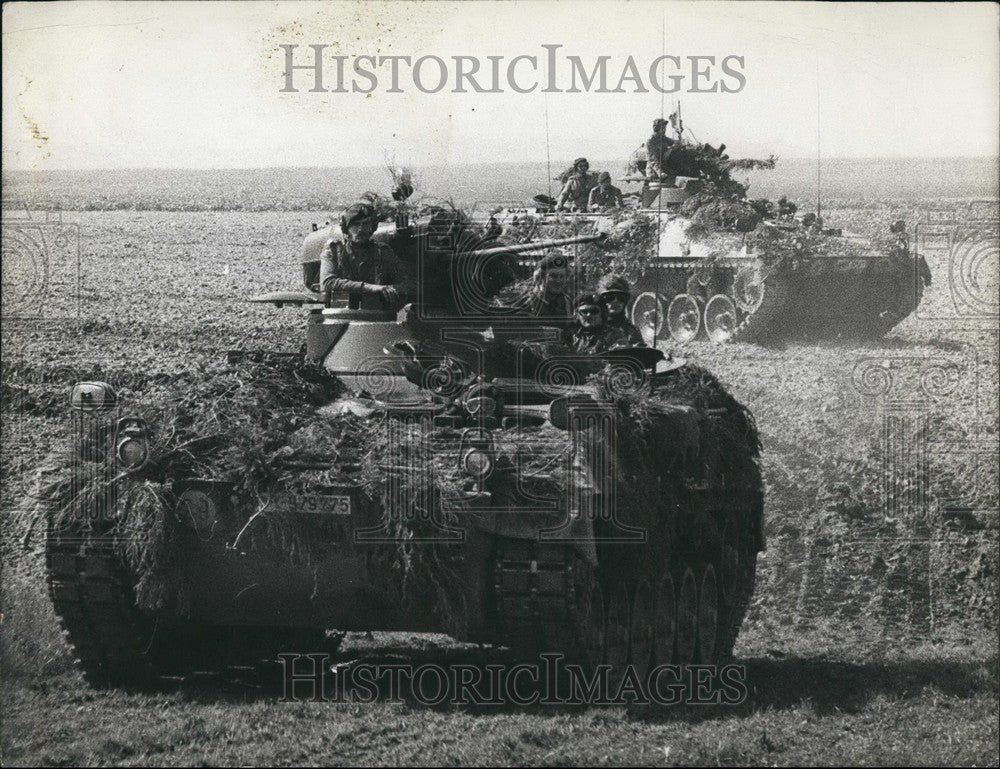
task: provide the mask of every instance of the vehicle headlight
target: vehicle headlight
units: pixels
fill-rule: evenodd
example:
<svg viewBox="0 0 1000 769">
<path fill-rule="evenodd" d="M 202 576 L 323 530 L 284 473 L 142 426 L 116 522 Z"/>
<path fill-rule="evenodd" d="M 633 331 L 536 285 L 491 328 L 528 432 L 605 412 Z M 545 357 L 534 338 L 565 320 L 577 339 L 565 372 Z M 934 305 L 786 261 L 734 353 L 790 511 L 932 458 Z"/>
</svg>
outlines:
<svg viewBox="0 0 1000 769">
<path fill-rule="evenodd" d="M 145 464 L 148 458 L 148 447 L 145 423 L 139 419 L 128 418 L 120 420 L 118 426 L 118 437 L 116 447 L 116 455 L 119 463 L 131 469 L 136 469 Z"/>
<path fill-rule="evenodd" d="M 71 405 L 74 409 L 85 412 L 99 412 L 108 411 L 117 404 L 117 395 L 114 389 L 106 383 L 93 381 L 78 382 L 73 388 L 71 394 Z"/>
<path fill-rule="evenodd" d="M 462 467 L 464 471 L 479 481 L 488 477 L 492 472 L 494 463 L 492 458 L 489 453 L 479 448 L 469 448 L 464 453 L 462 457 Z"/>
</svg>

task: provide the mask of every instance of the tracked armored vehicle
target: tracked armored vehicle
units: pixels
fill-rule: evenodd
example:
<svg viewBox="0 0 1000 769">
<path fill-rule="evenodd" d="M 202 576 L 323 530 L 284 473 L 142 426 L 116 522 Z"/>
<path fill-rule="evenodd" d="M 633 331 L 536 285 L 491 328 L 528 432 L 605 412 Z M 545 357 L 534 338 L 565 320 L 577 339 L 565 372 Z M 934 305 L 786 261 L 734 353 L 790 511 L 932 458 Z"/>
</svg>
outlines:
<svg viewBox="0 0 1000 769">
<path fill-rule="evenodd" d="M 634 249 L 629 263 L 616 265 L 633 283 L 630 317 L 650 345 L 657 339 L 759 342 L 791 338 L 882 337 L 915 310 L 931 277 L 926 261 L 911 250 L 903 221 L 896 222 L 880 244 L 827 226 L 812 213 L 797 217 L 794 205 L 747 199 L 745 187 L 731 179 L 731 171 L 740 166 L 709 146 L 690 146 L 680 134 L 666 174 L 651 181 L 640 174 L 625 175 L 618 182 L 632 187 L 623 210 L 612 212 L 556 212 L 551 199 L 537 195 L 533 205 L 506 208 L 498 215 L 506 230 L 501 240 L 520 243 L 558 233 L 604 232 L 610 234 L 609 246 L 614 248 L 616 234 L 634 243 L 637 230 L 642 230 L 642 247 Z M 607 260 L 593 253 L 581 260 L 600 264 Z"/>
<path fill-rule="evenodd" d="M 305 270 L 306 291 L 269 294 L 258 300 L 307 309 L 304 356 L 234 356 L 214 379 L 173 394 L 116 392 L 105 382 L 81 382 L 73 389 L 74 458 L 60 482 L 49 487 L 48 570 L 52 599 L 88 681 L 96 685 L 145 685 L 210 667 L 245 666 L 282 651 L 307 652 L 329 631 L 398 630 L 447 633 L 458 639 L 508 647 L 527 657 L 556 651 L 591 668 L 604 661 L 619 673 L 630 663 L 641 678 L 655 664 L 717 663 L 728 658 L 752 596 L 757 554 L 764 546 L 759 444 L 753 419 L 708 372 L 649 349 L 619 350 L 584 359 L 558 347 L 558 331 L 537 317 L 442 314 L 411 306 L 396 315 L 313 294 L 314 274 Z M 555 240 L 544 247 L 571 247 L 575 243 Z M 485 248 L 464 258 L 492 255 Z"/>
</svg>

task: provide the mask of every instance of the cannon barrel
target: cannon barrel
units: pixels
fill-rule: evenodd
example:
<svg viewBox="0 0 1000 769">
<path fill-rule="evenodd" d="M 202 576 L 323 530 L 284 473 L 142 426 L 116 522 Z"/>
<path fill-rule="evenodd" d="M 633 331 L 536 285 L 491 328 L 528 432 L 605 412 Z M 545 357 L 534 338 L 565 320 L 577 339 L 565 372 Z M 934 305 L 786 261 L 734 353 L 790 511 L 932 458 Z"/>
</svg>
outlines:
<svg viewBox="0 0 1000 769">
<path fill-rule="evenodd" d="M 471 257 L 479 257 L 503 254 L 518 254 L 555 247 L 578 244 L 598 242 L 603 240 L 608 236 L 605 232 L 591 235 L 584 235 L 535 241 L 535 242 L 490 247 L 467 252 L 464 256 Z"/>
</svg>

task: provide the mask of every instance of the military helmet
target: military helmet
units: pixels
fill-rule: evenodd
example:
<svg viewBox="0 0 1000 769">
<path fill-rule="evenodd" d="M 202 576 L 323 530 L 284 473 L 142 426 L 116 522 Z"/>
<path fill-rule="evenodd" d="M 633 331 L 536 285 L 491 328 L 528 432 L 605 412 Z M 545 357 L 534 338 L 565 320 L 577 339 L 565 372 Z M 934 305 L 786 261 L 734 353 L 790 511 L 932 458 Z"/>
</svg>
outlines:
<svg viewBox="0 0 1000 769">
<path fill-rule="evenodd" d="M 591 306 L 601 308 L 602 306 L 599 297 L 595 294 L 590 293 L 581 295 L 577 298 L 573 306 L 578 309 L 582 307 Z"/>
<path fill-rule="evenodd" d="M 598 284 L 598 294 L 602 296 L 609 294 L 623 294 L 629 296 L 631 292 L 629 284 L 623 277 L 613 274 L 609 274 L 601 278 Z"/>
<path fill-rule="evenodd" d="M 341 229 L 346 235 L 350 224 L 355 222 L 368 219 L 377 219 L 376 209 L 370 203 L 357 203 L 350 206 L 342 213 L 340 221 Z"/>
</svg>

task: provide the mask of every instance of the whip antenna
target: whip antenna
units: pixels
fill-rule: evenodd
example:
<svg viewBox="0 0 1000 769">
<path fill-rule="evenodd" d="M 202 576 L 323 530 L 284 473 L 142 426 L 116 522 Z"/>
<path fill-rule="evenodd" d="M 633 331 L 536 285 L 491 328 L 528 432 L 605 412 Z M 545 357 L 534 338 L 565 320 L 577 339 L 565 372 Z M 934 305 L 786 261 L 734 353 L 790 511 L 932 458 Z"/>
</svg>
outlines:
<svg viewBox="0 0 1000 769">
<path fill-rule="evenodd" d="M 817 188 L 816 215 L 818 220 L 821 216 L 821 131 L 820 108 L 820 82 L 818 61 L 817 60 L 816 71 L 817 93 L 817 106 L 816 110 L 817 122 L 817 166 L 816 170 L 817 178 Z"/>
<path fill-rule="evenodd" d="M 552 179 L 550 153 L 549 128 L 549 117 L 547 93 L 544 98 L 545 133 L 546 141 L 546 157 L 547 167 L 548 189 L 548 193 L 550 200 L 552 197 Z"/>
<path fill-rule="evenodd" d="M 660 316 L 662 268 L 658 266 L 655 272 L 656 276 L 656 283 L 654 300 L 654 319 L 652 341 L 651 346 L 656 350 L 658 331 L 661 320 Z M 658 178 L 657 206 L 656 253 L 657 261 L 660 257 L 662 217 L 662 186 Z M 665 63 L 665 15 L 661 10 L 661 58 L 660 62 L 661 72 L 660 82 L 663 82 Z M 660 119 L 664 119 L 665 94 L 661 87 Z M 662 167 L 658 175 L 662 177 Z M 647 168 L 650 160 L 647 156 Z"/>
</svg>

